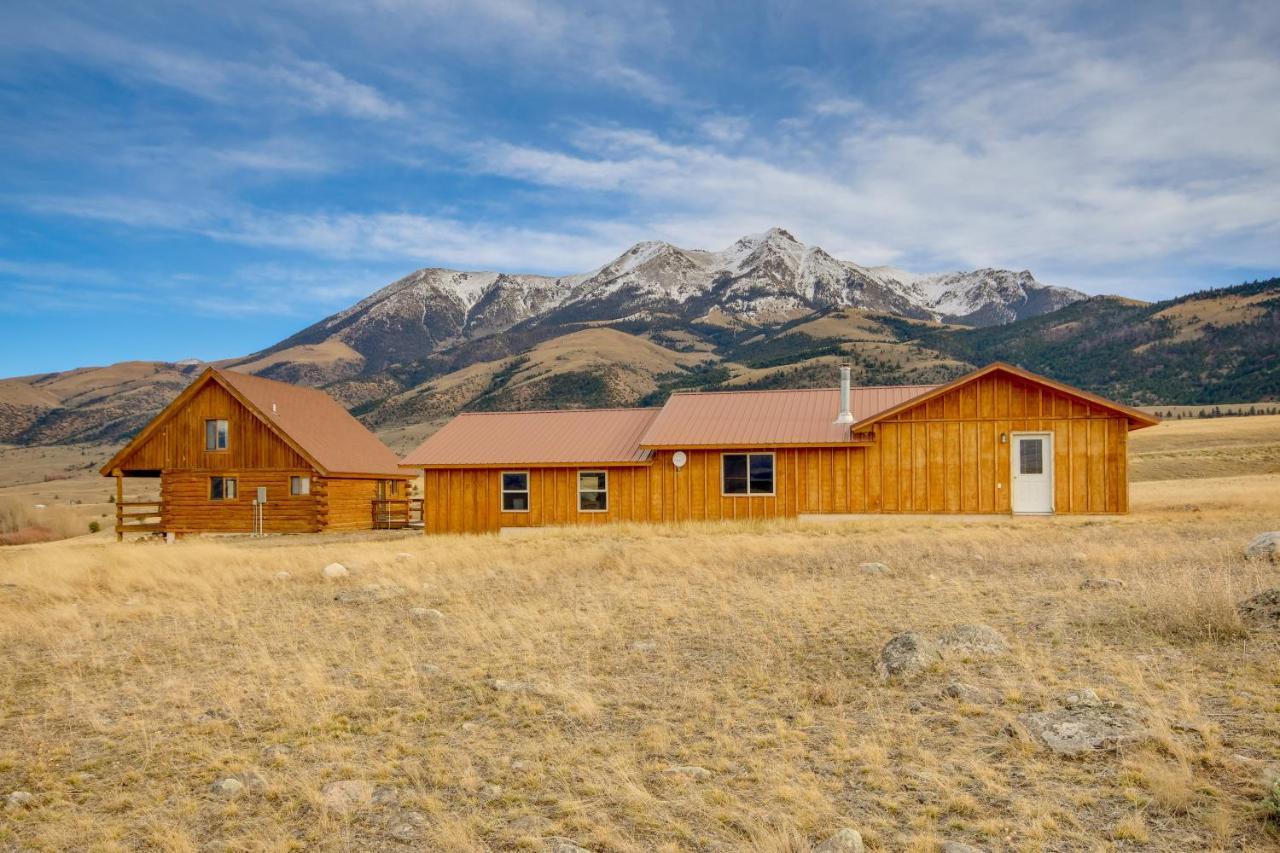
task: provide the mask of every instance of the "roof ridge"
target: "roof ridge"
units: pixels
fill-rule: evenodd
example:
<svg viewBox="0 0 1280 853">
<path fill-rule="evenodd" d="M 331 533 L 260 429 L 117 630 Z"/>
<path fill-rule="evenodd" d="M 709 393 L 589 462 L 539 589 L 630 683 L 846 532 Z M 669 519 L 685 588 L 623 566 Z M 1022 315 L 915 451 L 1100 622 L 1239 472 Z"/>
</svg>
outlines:
<svg viewBox="0 0 1280 853">
<path fill-rule="evenodd" d="M 494 411 L 466 411 L 460 412 L 454 417 L 501 415 L 532 414 L 578 414 L 598 412 L 638 412 L 661 411 L 662 406 L 639 406 L 625 407 L 584 408 L 554 409 L 529 409 Z"/>
<path fill-rule="evenodd" d="M 736 394 L 797 393 L 817 391 L 839 391 L 839 386 L 822 386 L 824 387 L 804 388 L 752 389 L 678 390 L 672 392 L 671 396 Z M 862 386 L 858 385 L 851 385 L 851 391 L 908 388 L 930 388 L 937 387 L 937 383 L 921 383 L 917 384 L 881 385 Z"/>
</svg>

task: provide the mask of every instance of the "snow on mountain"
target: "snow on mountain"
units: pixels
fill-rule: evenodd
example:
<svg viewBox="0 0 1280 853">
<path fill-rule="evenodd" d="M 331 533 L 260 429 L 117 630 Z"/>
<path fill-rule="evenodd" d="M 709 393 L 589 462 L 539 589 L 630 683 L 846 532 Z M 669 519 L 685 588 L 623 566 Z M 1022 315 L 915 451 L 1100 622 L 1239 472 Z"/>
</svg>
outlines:
<svg viewBox="0 0 1280 853">
<path fill-rule="evenodd" d="M 835 308 L 852 307 L 919 319 L 931 319 L 977 326 L 999 324 L 1049 311 L 1085 297 L 1076 291 L 1042 285 L 1027 271 L 993 270 L 919 275 L 887 267 L 866 267 L 833 257 L 818 246 L 803 244 L 787 231 L 777 228 L 744 237 L 721 251 L 686 249 L 661 241 L 640 242 L 614 260 L 591 272 L 563 277 L 428 268 L 413 273 L 271 348 L 268 352 L 335 339 L 359 352 L 366 360 L 366 370 L 422 358 L 459 342 L 497 334 L 523 323 L 611 322 L 628 317 L 668 314 L 692 321 L 713 312 L 752 324 L 776 322 L 808 312 Z"/>
</svg>

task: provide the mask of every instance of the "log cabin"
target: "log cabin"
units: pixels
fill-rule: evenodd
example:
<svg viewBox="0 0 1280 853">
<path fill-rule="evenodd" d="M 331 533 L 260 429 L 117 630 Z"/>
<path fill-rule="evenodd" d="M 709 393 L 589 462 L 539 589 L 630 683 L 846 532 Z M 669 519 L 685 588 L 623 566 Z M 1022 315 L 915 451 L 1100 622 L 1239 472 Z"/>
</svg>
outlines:
<svg viewBox="0 0 1280 853">
<path fill-rule="evenodd" d="M 946 384 L 850 388 L 849 368 L 842 368 L 840 388 L 787 390 L 675 393 L 659 408 L 460 414 L 405 458 L 401 466 L 423 471 L 423 528 L 425 533 L 469 533 L 551 525 L 856 516 L 862 514 L 1120 514 L 1128 512 L 1127 433 L 1159 422 L 1151 415 L 1004 363 L 993 363 Z"/>
<path fill-rule="evenodd" d="M 212 367 L 197 378 L 102 467 L 101 474 L 116 479 L 117 540 L 127 533 L 165 534 L 314 532 L 368 529 L 377 526 L 402 526 L 408 519 L 410 475 L 398 466 L 398 457 L 339 404 L 322 391 Z M 160 501 L 148 503 L 124 501 L 124 479 L 128 477 L 160 478 Z"/>
</svg>

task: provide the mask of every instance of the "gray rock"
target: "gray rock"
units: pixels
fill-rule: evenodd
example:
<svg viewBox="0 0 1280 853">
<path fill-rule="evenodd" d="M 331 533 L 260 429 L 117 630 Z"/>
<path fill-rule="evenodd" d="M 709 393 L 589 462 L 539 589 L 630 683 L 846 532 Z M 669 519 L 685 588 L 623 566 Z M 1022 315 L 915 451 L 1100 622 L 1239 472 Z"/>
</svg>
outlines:
<svg viewBox="0 0 1280 853">
<path fill-rule="evenodd" d="M 492 784 L 486 784 L 480 790 L 478 795 L 480 800 L 487 803 L 499 799 L 502 795 L 503 791 L 500 785 Z"/>
<path fill-rule="evenodd" d="M 396 561 L 405 562 L 410 561 L 414 559 L 414 554 L 407 552 L 398 552 L 395 556 Z"/>
<path fill-rule="evenodd" d="M 440 667 L 434 664 L 423 662 L 415 665 L 414 669 L 419 675 L 428 676 L 440 675 L 442 671 Z"/>
<path fill-rule="evenodd" d="M 937 645 L 925 637 L 915 632 L 904 632 L 890 639 L 882 649 L 878 666 L 878 671 L 882 679 L 897 678 L 910 678 L 920 673 L 941 660 L 941 653 Z"/>
<path fill-rule="evenodd" d="M 1280 588 L 1273 588 L 1262 592 L 1240 603 L 1237 607 L 1241 620 L 1247 625 L 1254 628 L 1267 628 L 1280 627 Z"/>
<path fill-rule="evenodd" d="M 215 782 L 210 787 L 210 792 L 217 796 L 225 798 L 234 798 L 245 792 L 246 786 L 239 779 L 232 777 L 228 777 Z"/>
<path fill-rule="evenodd" d="M 1245 549 L 1246 558 L 1258 560 L 1280 561 L 1280 531 L 1272 531 L 1260 535 L 1254 538 Z"/>
<path fill-rule="evenodd" d="M 1123 580 L 1112 578 L 1087 578 L 1080 583 L 1080 590 L 1121 589 L 1127 586 Z"/>
<path fill-rule="evenodd" d="M 375 786 L 367 780 L 339 780 L 327 784 L 321 789 L 320 794 L 323 806 L 328 810 L 340 814 L 351 814 L 372 804 L 375 790 Z"/>
<path fill-rule="evenodd" d="M 416 621 L 423 621 L 438 624 L 443 622 L 445 617 L 443 613 L 436 609 L 420 607 L 415 607 L 410 610 L 411 617 Z"/>
<path fill-rule="evenodd" d="M 1028 713 L 1018 717 L 1018 721 L 1035 741 L 1051 752 L 1060 756 L 1077 757 L 1094 751 L 1118 748 L 1137 741 L 1142 733 L 1142 728 L 1129 710 L 1117 704 L 1100 703 L 1092 705 L 1078 705 L 1047 712 Z"/>
<path fill-rule="evenodd" d="M 858 567 L 862 572 L 872 574 L 881 574 L 889 571 L 889 567 L 885 564 L 881 562 L 861 562 Z"/>
<path fill-rule="evenodd" d="M 973 686 L 962 682 L 951 682 L 944 687 L 942 692 L 945 697 L 977 705 L 994 704 L 994 697 L 989 693 Z"/>
<path fill-rule="evenodd" d="M 662 772 L 667 775 L 680 776 L 697 780 L 704 780 L 712 777 L 713 773 L 709 770 L 700 766 L 688 765 L 677 765 L 665 768 Z"/>
<path fill-rule="evenodd" d="M 959 841 L 948 840 L 943 842 L 940 853 L 985 853 L 981 849 Z"/>
<path fill-rule="evenodd" d="M 545 845 L 545 850 L 549 853 L 592 853 L 592 851 L 579 845 L 568 839 L 557 837 L 547 838 Z"/>
<path fill-rule="evenodd" d="M 945 651 L 973 657 L 985 657 L 1001 655 L 1008 652 L 1009 644 L 1002 635 L 989 625 L 978 623 L 954 625 L 942 634 L 938 641 Z"/>
<path fill-rule="evenodd" d="M 489 685 L 492 689 L 499 692 L 525 694 L 547 697 L 553 695 L 554 691 L 548 683 L 522 680 L 491 679 Z"/>
<path fill-rule="evenodd" d="M 404 595 L 406 590 L 396 584 L 384 583 L 366 585 L 356 589 L 341 590 L 333 596 L 335 601 L 345 604 L 368 604 L 384 601 Z"/>
<path fill-rule="evenodd" d="M 350 573 L 348 569 L 340 563 L 334 562 L 325 566 L 322 571 L 323 577 L 330 579 L 335 579 L 347 577 Z"/>
<path fill-rule="evenodd" d="M 1059 697 L 1060 703 L 1066 708 L 1087 707 L 1097 707 L 1104 704 L 1095 691 L 1089 688 L 1083 688 L 1070 691 Z"/>
<path fill-rule="evenodd" d="M 865 847 L 860 833 L 856 830 L 847 827 L 841 829 L 831 836 L 813 848 L 813 853 L 864 853 Z"/>
<path fill-rule="evenodd" d="M 33 803 L 34 799 L 33 795 L 29 792 L 24 790 L 16 790 L 8 794 L 5 799 L 6 807 L 12 809 L 16 809 L 29 807 Z"/>
<path fill-rule="evenodd" d="M 636 652 L 647 653 L 655 652 L 658 648 L 658 644 L 655 640 L 649 639 L 642 639 L 631 642 L 629 649 Z"/>
<path fill-rule="evenodd" d="M 286 571 L 278 571 L 274 576 L 275 580 L 283 582 L 288 580 L 291 578 L 291 574 Z"/>
</svg>

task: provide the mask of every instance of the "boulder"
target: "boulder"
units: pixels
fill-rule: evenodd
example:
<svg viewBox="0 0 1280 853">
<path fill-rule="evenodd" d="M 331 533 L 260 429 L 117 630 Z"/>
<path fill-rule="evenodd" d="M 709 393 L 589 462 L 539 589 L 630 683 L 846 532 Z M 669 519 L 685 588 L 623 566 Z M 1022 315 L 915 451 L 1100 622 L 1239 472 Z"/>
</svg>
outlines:
<svg viewBox="0 0 1280 853">
<path fill-rule="evenodd" d="M 1245 553 L 1247 558 L 1257 560 L 1280 561 L 1280 531 L 1271 531 L 1255 537 L 1246 548 Z"/>
<path fill-rule="evenodd" d="M 415 607 L 410 610 L 411 617 L 416 621 L 421 621 L 433 623 L 442 623 L 445 617 L 443 613 L 437 609 L 420 607 Z"/>
<path fill-rule="evenodd" d="M 881 562 L 861 562 L 858 567 L 860 571 L 870 574 L 879 574 L 889 572 L 889 567 L 885 564 Z"/>
<path fill-rule="evenodd" d="M 1009 646 L 1005 638 L 991 626 L 979 623 L 956 624 L 940 635 L 939 642 L 944 651 L 957 653 L 972 657 L 987 657 L 1000 655 L 1008 652 Z"/>
<path fill-rule="evenodd" d="M 937 662 L 941 660 L 941 652 L 934 642 L 915 632 L 904 632 L 890 639 L 882 649 L 878 666 L 878 671 L 882 679 L 888 679 L 893 677 L 910 678 L 922 672 Z"/>
<path fill-rule="evenodd" d="M 1062 695 L 1059 699 L 1060 703 L 1065 707 L 1069 708 L 1084 707 L 1096 707 L 1104 704 L 1095 691 L 1089 688 L 1083 688 L 1070 691 Z"/>
<path fill-rule="evenodd" d="M 940 853 L 985 853 L 981 849 L 962 842 L 951 840 L 947 840 L 943 842 Z"/>
<path fill-rule="evenodd" d="M 246 787 L 239 779 L 232 777 L 228 777 L 215 782 L 210 787 L 210 792 L 219 797 L 226 798 L 233 798 L 243 793 Z"/>
<path fill-rule="evenodd" d="M 323 805 L 327 810 L 340 814 L 350 814 L 372 804 L 376 787 L 370 781 L 349 779 L 327 783 L 319 792 Z"/>
<path fill-rule="evenodd" d="M 711 771 L 703 767 L 691 765 L 677 765 L 665 768 L 662 772 L 667 775 L 680 776 L 692 779 L 699 780 L 707 779 L 713 776 Z"/>
<path fill-rule="evenodd" d="M 976 705 L 994 704 L 995 700 L 991 694 L 971 685 L 958 681 L 947 684 L 942 691 L 944 697 Z"/>
<path fill-rule="evenodd" d="M 274 574 L 275 580 L 282 582 L 287 581 L 291 578 L 291 574 L 286 571 L 280 571 Z"/>
<path fill-rule="evenodd" d="M 1242 622 L 1253 628 L 1269 628 L 1280 627 L 1280 588 L 1274 588 L 1261 592 L 1236 606 Z"/>
<path fill-rule="evenodd" d="M 439 666 L 431 663 L 421 662 L 415 665 L 414 669 L 417 674 L 424 676 L 435 676 L 441 674 L 442 670 Z"/>
<path fill-rule="evenodd" d="M 30 792 L 23 790 L 17 790 L 8 794 L 5 798 L 6 807 L 12 809 L 26 808 L 32 804 L 34 800 L 33 796 Z"/>
<path fill-rule="evenodd" d="M 367 604 L 380 602 L 404 595 L 405 590 L 398 585 L 387 583 L 365 585 L 356 589 L 347 589 L 341 590 L 333 597 L 335 601 L 345 604 Z"/>
<path fill-rule="evenodd" d="M 658 644 L 655 640 L 649 639 L 642 639 L 631 642 L 629 649 L 636 652 L 647 653 L 655 652 L 658 648 Z"/>
<path fill-rule="evenodd" d="M 1087 578 L 1080 583 L 1080 590 L 1120 589 L 1124 588 L 1126 584 L 1123 580 L 1112 578 Z"/>
<path fill-rule="evenodd" d="M 498 784 L 486 784 L 480 790 L 478 795 L 480 800 L 487 803 L 497 800 L 502 796 L 503 790 Z"/>
<path fill-rule="evenodd" d="M 350 573 L 348 569 L 340 563 L 334 562 L 325 566 L 322 571 L 323 577 L 330 579 L 335 579 L 347 577 Z"/>
<path fill-rule="evenodd" d="M 592 851 L 579 845 L 568 839 L 557 837 L 547 838 L 545 846 L 546 853 L 592 853 Z"/>
<path fill-rule="evenodd" d="M 1099 750 L 1115 749 L 1137 741 L 1142 733 L 1142 728 L 1132 711 L 1116 703 L 1086 702 L 1050 711 L 1023 714 L 1018 717 L 1018 721 L 1035 742 L 1055 754 L 1068 757 L 1077 757 Z"/>
<path fill-rule="evenodd" d="M 860 832 L 851 828 L 843 828 L 813 848 L 813 853 L 864 853 L 865 848 Z"/>
</svg>

